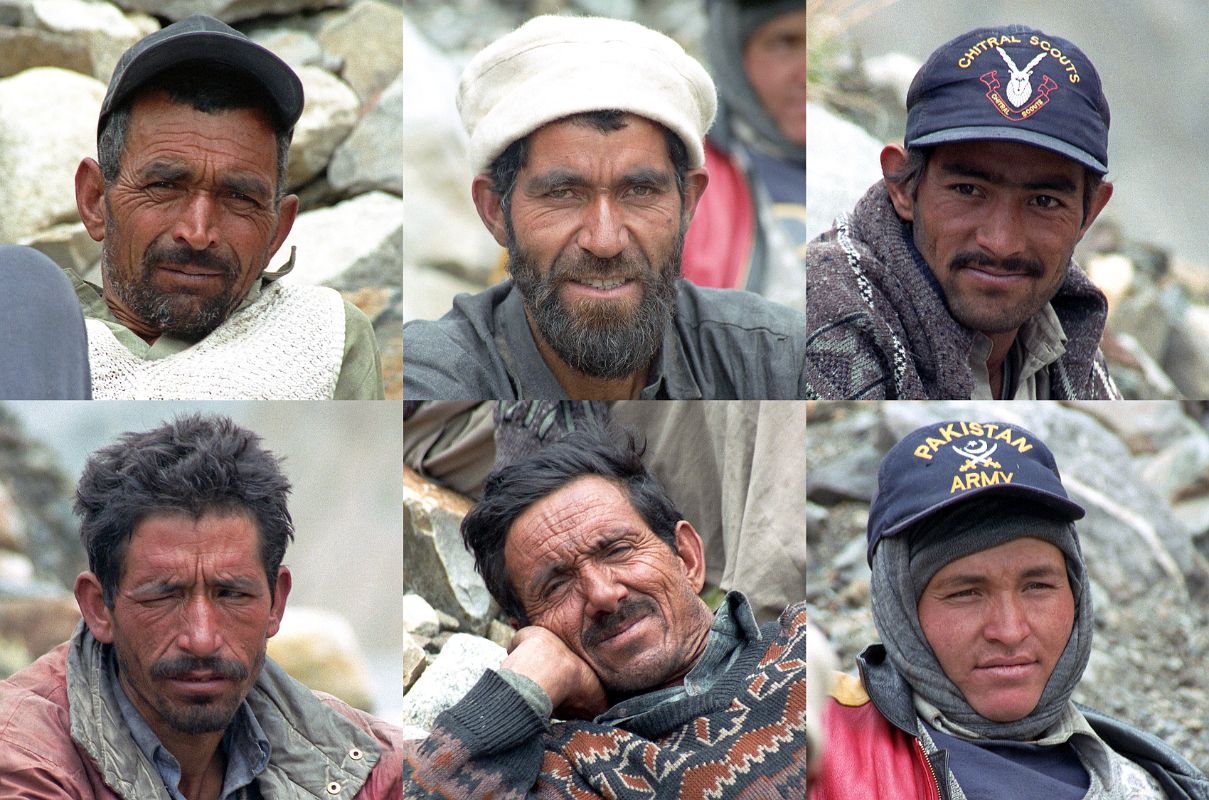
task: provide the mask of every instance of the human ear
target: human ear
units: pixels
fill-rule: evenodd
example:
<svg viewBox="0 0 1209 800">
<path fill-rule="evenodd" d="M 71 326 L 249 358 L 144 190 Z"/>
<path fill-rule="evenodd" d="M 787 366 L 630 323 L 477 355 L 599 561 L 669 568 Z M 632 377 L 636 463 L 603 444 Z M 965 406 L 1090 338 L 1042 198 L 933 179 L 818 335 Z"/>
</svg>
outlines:
<svg viewBox="0 0 1209 800">
<path fill-rule="evenodd" d="M 479 175 L 474 178 L 471 191 L 472 198 L 481 220 L 497 242 L 502 247 L 507 247 L 507 229 L 501 196 L 494 191 L 491 179 L 486 175 Z"/>
<path fill-rule="evenodd" d="M 685 520 L 680 520 L 674 529 L 676 543 L 675 547 L 677 555 L 684 566 L 686 576 L 695 593 L 699 593 L 704 586 L 705 574 L 703 547 L 701 538 L 690 523 Z"/>
<path fill-rule="evenodd" d="M 74 592 L 80 612 L 92 635 L 101 643 L 108 644 L 113 642 L 113 629 L 112 610 L 105 605 L 103 588 L 97 576 L 91 572 L 82 572 L 77 577 L 74 587 Z"/>
<path fill-rule="evenodd" d="M 272 637 L 278 632 L 285 610 L 287 599 L 292 587 L 292 575 L 288 567 L 280 566 L 278 570 L 277 577 L 271 600 L 270 615 L 267 636 Z"/>
<path fill-rule="evenodd" d="M 106 216 L 104 204 L 104 181 L 99 163 L 91 158 L 84 158 L 78 166 L 74 179 L 77 208 L 84 225 L 90 237 L 97 242 L 104 240 Z"/>
<path fill-rule="evenodd" d="M 906 184 L 891 180 L 891 176 L 899 174 L 908 159 L 903 146 L 891 144 L 884 147 L 880 155 L 880 162 L 886 187 L 896 212 L 901 219 L 908 222 L 913 221 L 914 198 L 910 187 Z"/>
</svg>

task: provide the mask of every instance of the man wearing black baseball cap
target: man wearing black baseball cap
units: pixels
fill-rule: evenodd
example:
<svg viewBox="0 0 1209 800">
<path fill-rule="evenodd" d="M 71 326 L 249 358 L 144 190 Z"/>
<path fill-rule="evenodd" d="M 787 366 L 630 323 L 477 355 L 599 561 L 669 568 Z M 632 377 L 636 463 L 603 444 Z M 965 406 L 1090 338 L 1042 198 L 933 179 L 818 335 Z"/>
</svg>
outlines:
<svg viewBox="0 0 1209 800">
<path fill-rule="evenodd" d="M 1096 399 L 1120 397 L 1098 349 L 1108 309 L 1105 297 L 1071 260 L 1073 249 L 1111 197 L 1113 187 L 1106 180 L 1110 113 L 1095 67 L 1075 44 L 1022 25 L 971 30 L 939 47 L 917 73 L 907 96 L 908 119 L 903 146 L 889 144 L 880 154 L 883 177 L 833 229 L 810 244 L 807 253 L 808 381 L 819 396 L 836 399 Z"/>
<path fill-rule="evenodd" d="M 224 23 L 206 16 L 191 16 L 143 38 L 122 55 L 111 79 L 98 119 L 98 157 L 82 159 L 75 180 L 77 204 L 88 234 L 103 244 L 101 286 L 90 285 L 69 271 L 86 318 L 94 397 L 118 399 L 170 398 L 189 399 L 371 399 L 383 396 L 381 369 L 371 326 L 364 315 L 332 289 L 281 285 L 277 280 L 293 266 L 293 258 L 279 271 L 267 272 L 268 263 L 288 236 L 298 208 L 298 197 L 285 194 L 287 159 L 293 130 L 303 111 L 303 90 L 299 78 L 280 58 Z"/>
<path fill-rule="evenodd" d="M 950 421 L 920 427 L 891 448 L 881 462 L 867 529 L 873 617 L 883 643 L 870 646 L 858 657 L 860 679 L 841 675 L 824 712 L 828 743 L 813 799 L 917 798 L 1002 800 L 1036 796 L 1054 800 L 1209 798 L 1209 779 L 1157 738 L 1070 702 L 1090 657 L 1093 623 L 1090 586 L 1075 524 L 1085 511 L 1067 495 L 1052 453 L 1033 433 L 1005 422 Z"/>
</svg>

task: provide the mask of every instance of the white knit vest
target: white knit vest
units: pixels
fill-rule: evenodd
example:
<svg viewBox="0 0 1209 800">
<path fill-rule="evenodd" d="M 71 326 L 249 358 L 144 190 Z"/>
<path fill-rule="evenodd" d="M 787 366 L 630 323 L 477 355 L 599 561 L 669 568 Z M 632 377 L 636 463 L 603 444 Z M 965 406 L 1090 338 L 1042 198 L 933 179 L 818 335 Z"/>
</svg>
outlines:
<svg viewBox="0 0 1209 800">
<path fill-rule="evenodd" d="M 256 301 L 233 315 L 203 339 L 183 351 L 158 359 L 145 360 L 125 347 L 103 320 L 86 319 L 94 399 L 332 399 L 342 364 L 345 338 L 345 312 L 342 298 L 333 288 L 285 286 L 274 282 L 264 287 Z"/>
</svg>

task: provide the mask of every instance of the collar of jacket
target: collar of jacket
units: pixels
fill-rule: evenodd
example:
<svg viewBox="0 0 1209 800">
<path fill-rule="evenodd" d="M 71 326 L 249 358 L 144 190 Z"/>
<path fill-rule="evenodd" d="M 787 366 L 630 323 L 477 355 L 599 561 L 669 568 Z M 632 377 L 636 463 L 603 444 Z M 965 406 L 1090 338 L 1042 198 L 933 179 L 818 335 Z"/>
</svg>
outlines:
<svg viewBox="0 0 1209 800">
<path fill-rule="evenodd" d="M 271 660 L 266 659 L 261 674 L 246 699 L 273 747 L 269 765 L 258 778 L 260 791 L 265 797 L 312 799 L 319 797 L 351 799 L 356 795 L 379 759 L 381 749 L 375 740 L 344 717 L 323 705 L 310 690 L 293 679 Z M 82 622 L 71 640 L 67 661 L 67 686 L 72 738 L 93 760 L 104 781 L 119 794 L 128 798 L 168 798 L 161 778 L 130 736 L 104 672 L 111 648 L 97 641 Z"/>
</svg>

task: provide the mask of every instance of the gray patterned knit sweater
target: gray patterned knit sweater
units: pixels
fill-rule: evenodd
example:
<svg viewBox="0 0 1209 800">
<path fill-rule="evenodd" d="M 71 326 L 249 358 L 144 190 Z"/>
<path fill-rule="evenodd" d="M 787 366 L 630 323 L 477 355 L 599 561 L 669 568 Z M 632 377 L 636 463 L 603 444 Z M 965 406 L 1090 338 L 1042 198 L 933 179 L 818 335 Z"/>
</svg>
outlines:
<svg viewBox="0 0 1209 800">
<path fill-rule="evenodd" d="M 577 800 L 604 798 L 623 800 L 782 800 L 805 797 L 806 750 L 806 608 L 804 602 L 786 608 L 779 622 L 763 627 L 761 640 L 749 643 L 723 677 L 706 693 L 648 710 L 616 727 L 587 721 L 547 723 L 497 674 L 489 671 L 457 705 L 440 715 L 429 737 L 404 750 L 404 797 L 408 800 L 519 800 L 526 798 Z"/>
<path fill-rule="evenodd" d="M 853 213 L 807 246 L 807 381 L 814 395 L 826 399 L 969 399 L 975 383 L 968 362 L 975 332 L 951 318 L 938 286 L 916 264 L 909 241 L 910 230 L 895 213 L 883 182 L 876 183 L 859 202 Z M 1107 300 L 1073 262 L 1066 279 L 1051 302 L 1067 336 L 1066 353 L 1048 368 L 1052 399 L 1120 399 L 1119 393 L 1109 377 L 1099 345 L 1107 314 Z"/>
</svg>

